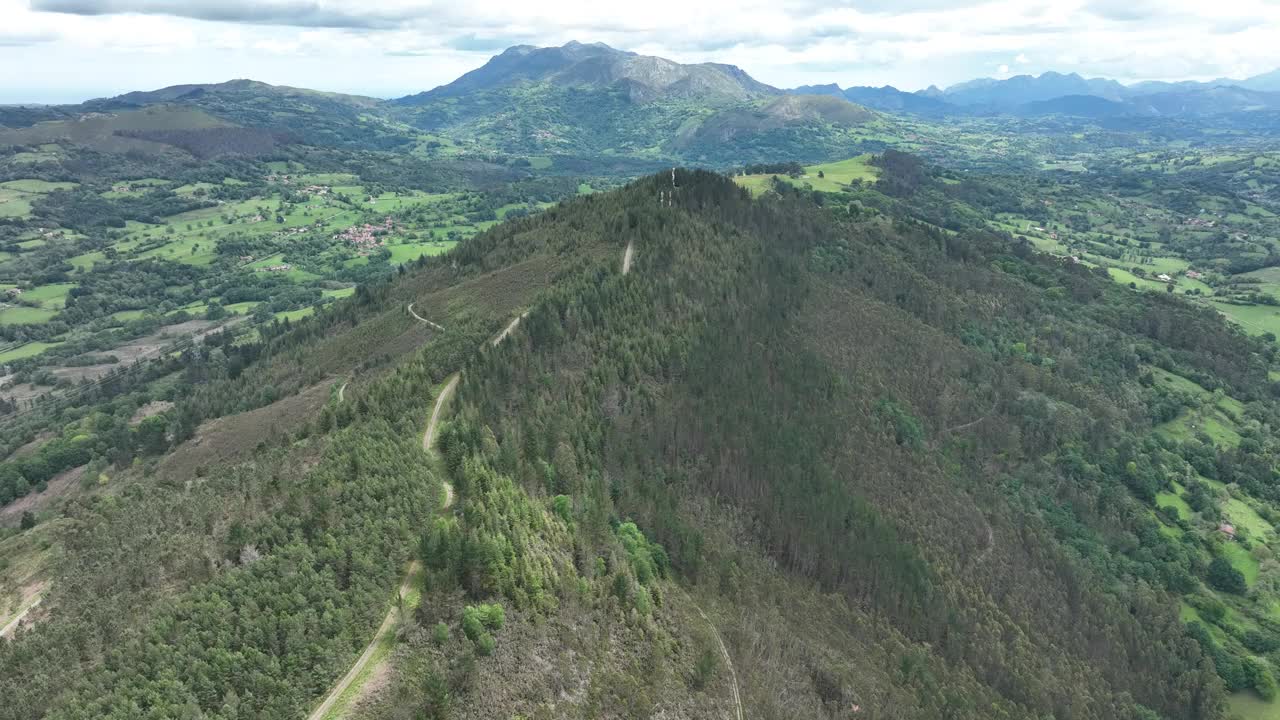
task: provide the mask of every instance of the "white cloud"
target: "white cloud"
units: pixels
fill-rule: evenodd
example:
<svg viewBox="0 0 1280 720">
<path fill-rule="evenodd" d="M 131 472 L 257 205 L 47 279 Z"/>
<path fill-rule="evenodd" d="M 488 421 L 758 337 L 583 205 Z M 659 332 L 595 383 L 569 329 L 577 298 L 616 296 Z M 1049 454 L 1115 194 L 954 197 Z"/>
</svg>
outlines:
<svg viewBox="0 0 1280 720">
<path fill-rule="evenodd" d="M 1129 80 L 1207 78 L 1263 73 L 1280 61 L 1273 49 L 1280 32 L 1280 5 L 1272 0 L 1238 0 L 1210 5 L 1193 0 L 1040 0 L 908 0 L 838 0 L 834 3 L 811 0 L 653 0 L 649 3 L 605 3 L 582 0 L 488 0 L 479 4 L 441 0 L 30 0 L 0 0 L 0 102 L 74 97 L 75 92 L 98 94 L 178 83 L 251 77 L 273 82 L 387 96 L 419 91 L 448 81 L 510 44 L 560 44 L 572 39 L 595 41 L 687 62 L 713 60 L 737 64 L 765 82 L 785 86 L 807 83 L 892 84 L 911 89 L 934 83 L 943 85 L 1015 66 L 1018 72 L 1064 71 Z"/>
</svg>

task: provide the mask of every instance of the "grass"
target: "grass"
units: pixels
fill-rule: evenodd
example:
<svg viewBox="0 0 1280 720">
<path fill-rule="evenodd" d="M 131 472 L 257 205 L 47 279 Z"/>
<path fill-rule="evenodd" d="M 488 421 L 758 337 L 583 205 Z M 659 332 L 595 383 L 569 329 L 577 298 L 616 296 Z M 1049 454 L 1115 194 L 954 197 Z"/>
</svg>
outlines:
<svg viewBox="0 0 1280 720">
<path fill-rule="evenodd" d="M 5 363 L 37 355 L 41 353 L 45 350 L 59 345 L 62 343 L 31 342 L 27 343 L 0 353 L 0 363 Z"/>
<path fill-rule="evenodd" d="M 84 271 L 91 269 L 98 263 L 105 259 L 105 254 L 100 251 L 94 251 L 69 258 L 67 262 L 77 268 L 77 270 Z"/>
<path fill-rule="evenodd" d="M 0 324 L 41 324 L 47 322 L 56 315 L 56 311 L 43 308 L 33 308 L 22 306 L 8 307 L 0 310 Z"/>
<path fill-rule="evenodd" d="M 1242 720 L 1280 720 L 1280 703 L 1264 700 L 1253 691 L 1243 691 L 1228 695 L 1229 716 L 1238 717 Z"/>
<path fill-rule="evenodd" d="M 1280 307 L 1261 305 L 1237 305 L 1216 301 L 1211 301 L 1214 307 L 1231 320 L 1242 326 L 1251 334 L 1262 334 L 1268 331 L 1280 337 Z"/>
<path fill-rule="evenodd" d="M 452 249 L 457 243 L 450 241 L 407 243 L 387 246 L 392 256 L 390 260 L 393 264 L 402 264 L 416 259 L 423 256 L 432 256 L 442 254 Z"/>
<path fill-rule="evenodd" d="M 127 322 L 140 319 L 146 315 L 146 310 L 125 310 L 113 313 L 110 317 L 114 320 L 122 322 Z"/>
<path fill-rule="evenodd" d="M 293 310 L 278 312 L 274 314 L 275 318 L 282 321 L 287 320 L 292 322 L 309 316 L 315 313 L 315 306 L 309 306 L 309 307 Z"/>
<path fill-rule="evenodd" d="M 870 163 L 871 155 L 865 154 L 856 157 L 836 162 L 808 166 L 804 168 L 804 176 L 798 179 L 783 175 L 776 175 L 780 180 L 795 185 L 809 185 L 812 189 L 824 192 L 839 192 L 854 181 L 875 182 L 880 170 Z M 755 196 L 771 189 L 773 174 L 759 174 L 734 177 L 735 182 L 747 189 Z"/>
<path fill-rule="evenodd" d="M 348 297 L 354 294 L 356 290 L 354 286 L 345 288 L 328 290 L 321 291 L 323 296 L 338 299 Z"/>
<path fill-rule="evenodd" d="M 1261 540 L 1273 531 L 1272 526 L 1250 506 L 1241 500 L 1233 497 L 1221 504 L 1225 516 L 1234 525 L 1245 530 L 1250 538 L 1254 540 Z"/>
<path fill-rule="evenodd" d="M 260 301 L 246 301 L 242 302 L 234 303 L 225 306 L 225 310 L 230 314 L 247 314 L 251 312 L 253 308 L 260 304 Z"/>
<path fill-rule="evenodd" d="M 35 194 L 42 194 L 60 190 L 74 189 L 79 184 L 72 182 L 52 182 L 35 179 L 19 179 L 0 183 L 0 188 Z"/>
<path fill-rule="evenodd" d="M 56 283 L 35 287 L 22 294 L 22 298 L 40 303 L 42 308 L 62 308 L 70 291 L 76 287 L 78 283 Z"/>
<path fill-rule="evenodd" d="M 64 182 L 51 182 L 34 179 L 18 179 L 0 183 L 0 217 L 29 217 L 32 209 L 31 203 L 42 195 L 58 190 L 70 189 L 78 186 L 78 183 Z"/>
<path fill-rule="evenodd" d="M 1172 507 L 1177 510 L 1180 518 L 1185 520 L 1190 519 L 1193 515 L 1193 510 L 1181 497 L 1181 488 L 1174 482 L 1175 492 L 1161 492 L 1156 495 L 1156 505 L 1161 508 L 1168 507 Z"/>
<path fill-rule="evenodd" d="M 1235 542 L 1228 541 L 1222 545 L 1222 555 L 1230 561 L 1233 567 L 1243 574 L 1248 585 L 1252 587 L 1258 578 L 1259 562 L 1252 554 L 1241 545 Z"/>
</svg>

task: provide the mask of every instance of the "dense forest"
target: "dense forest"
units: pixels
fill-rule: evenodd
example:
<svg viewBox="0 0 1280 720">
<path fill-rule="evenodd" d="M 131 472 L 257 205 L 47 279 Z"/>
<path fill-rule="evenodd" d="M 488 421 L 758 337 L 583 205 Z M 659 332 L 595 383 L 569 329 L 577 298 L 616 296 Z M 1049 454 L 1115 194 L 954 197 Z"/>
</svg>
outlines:
<svg viewBox="0 0 1280 720">
<path fill-rule="evenodd" d="M 1275 686 L 1267 666 L 1236 655 L 1203 625 L 1178 621 L 1179 596 L 1209 607 L 1210 588 L 1232 593 L 1232 576 L 1203 549 L 1173 540 L 1145 508 L 1183 466 L 1264 494 L 1272 444 L 1263 437 L 1229 451 L 1193 438 L 1178 443 L 1150 431 L 1183 401 L 1151 383 L 1151 372 L 1173 372 L 1228 391 L 1265 427 L 1276 409 L 1266 371 L 1270 350 L 1192 304 L 1139 293 L 977 226 L 946 233 L 916 217 L 956 211 L 929 169 L 904 158 L 888 158 L 880 189 L 843 208 L 785 189 L 758 200 L 715 173 L 682 172 L 643 179 L 616 193 L 586 197 L 474 238 L 455 254 L 456 268 L 433 262 L 266 342 L 254 362 L 235 372 L 200 362 L 186 371 L 195 392 L 167 413 L 172 444 L 203 417 L 248 408 L 217 405 L 354 321 L 361 328 L 427 287 L 474 286 L 504 268 L 554 261 L 558 267 L 509 341 L 475 353 L 504 313 L 430 337 L 413 358 L 365 385 L 357 402 L 328 407 L 294 431 L 263 445 L 251 466 L 202 469 L 195 484 L 149 477 L 73 508 L 61 578 L 48 620 L 4 649 L 10 717 L 295 716 L 317 698 L 372 627 L 380 602 L 412 552 L 427 569 L 426 594 L 395 664 L 404 670 L 365 711 L 380 718 L 418 707 L 427 717 L 466 716 L 495 690 L 485 657 L 522 652 L 502 639 L 531 625 L 584 615 L 672 639 L 693 632 L 684 587 L 710 604 L 733 603 L 741 619 L 724 621 L 745 703 L 757 717 L 835 716 L 851 702 L 868 707 L 892 703 L 900 716 L 1025 716 L 1213 718 L 1223 714 L 1224 688 Z M 622 705 L 591 706 L 610 716 L 653 705 L 654 693 L 700 698 L 718 671 L 696 648 L 674 651 L 658 642 L 649 661 L 680 670 L 608 692 Z M 440 467 L 421 463 L 417 437 L 438 382 L 462 369 L 456 409 L 440 440 Z M 822 613 L 830 632 L 813 636 L 804 617 L 771 614 L 768 588 L 787 578 L 835 605 Z M 880 623 L 874 637 L 856 641 L 873 663 L 838 661 L 848 629 Z M 432 520 L 441 478 L 460 496 L 456 510 Z M 745 656 L 749 619 L 767 616 L 777 624 L 750 634 L 763 655 Z M 127 529 L 156 527 L 144 550 Z M 537 692 L 517 704 L 531 712 L 550 700 Z M 618 262 L 629 243 L 637 260 L 627 276 Z M 108 600 L 88 608 L 74 599 L 85 592 Z M 654 198 L 674 191 L 670 208 Z"/>
</svg>

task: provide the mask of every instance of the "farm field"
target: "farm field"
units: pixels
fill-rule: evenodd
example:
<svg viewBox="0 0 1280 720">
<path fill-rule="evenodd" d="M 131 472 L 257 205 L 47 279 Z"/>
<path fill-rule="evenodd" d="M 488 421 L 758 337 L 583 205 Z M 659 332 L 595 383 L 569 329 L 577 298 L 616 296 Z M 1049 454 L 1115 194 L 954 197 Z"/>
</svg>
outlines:
<svg viewBox="0 0 1280 720">
<path fill-rule="evenodd" d="M 809 185 L 812 189 L 824 192 L 839 192 L 855 181 L 873 183 L 878 176 L 880 170 L 870 163 L 872 155 L 862 155 L 835 162 L 805 166 L 803 175 L 797 179 L 784 174 L 775 175 L 782 181 L 799 186 Z M 734 177 L 735 182 L 757 195 L 768 190 L 775 174 L 765 173 L 750 175 L 738 175 Z"/>
</svg>

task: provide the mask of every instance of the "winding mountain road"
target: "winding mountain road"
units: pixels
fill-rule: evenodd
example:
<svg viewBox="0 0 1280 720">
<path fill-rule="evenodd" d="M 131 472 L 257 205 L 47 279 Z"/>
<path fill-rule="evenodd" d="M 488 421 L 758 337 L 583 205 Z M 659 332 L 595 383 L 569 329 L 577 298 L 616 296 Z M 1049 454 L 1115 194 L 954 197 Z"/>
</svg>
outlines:
<svg viewBox="0 0 1280 720">
<path fill-rule="evenodd" d="M 389 610 L 374 637 L 348 672 L 331 690 L 322 703 L 308 716 L 308 720 L 323 720 L 335 704 L 367 666 L 383 638 L 395 630 L 398 604 Z M 422 447 L 425 452 L 431 453 L 445 403 L 452 397 L 460 379 L 460 373 L 453 373 L 437 397 L 422 439 Z M 686 596 L 715 636 L 722 657 L 731 674 L 733 698 L 737 720 L 743 720 L 744 716 L 736 670 L 727 648 L 717 628 L 699 605 L 685 592 Z M 517 328 L 521 320 L 529 315 L 527 311 L 515 317 L 491 342 L 496 347 Z M 410 583 L 416 572 L 418 563 L 414 560 L 399 589 L 401 599 L 411 590 Z M 633 242 L 629 242 L 624 252 L 622 262 L 622 275 L 630 273 L 634 252 Z M 454 489 L 449 482 L 443 481 L 445 497 L 441 510 L 449 509 L 455 501 Z M 414 318 L 443 332 L 443 327 L 418 315 L 413 309 L 413 303 L 408 303 L 407 310 Z M 339 390 L 339 403 L 343 398 L 344 384 Z M 15 625 L 21 616 L 10 624 Z"/>
<path fill-rule="evenodd" d="M 437 398 L 426 429 L 423 436 L 422 443 L 423 450 L 429 453 L 432 449 L 439 420 L 445 403 L 452 395 L 460 379 L 460 373 L 455 373 L 449 379 Z M 446 480 L 442 482 L 445 493 L 445 501 L 442 505 L 442 510 L 451 507 L 454 501 L 454 491 L 451 484 Z"/>
<path fill-rule="evenodd" d="M 440 331 L 444 331 L 444 327 L 432 321 L 422 317 L 413 310 L 414 303 L 410 302 L 407 306 L 408 312 L 416 319 Z"/>
<path fill-rule="evenodd" d="M 364 670 L 387 635 L 396 630 L 399 602 L 389 610 L 374 636 L 351 668 L 330 691 L 323 702 L 308 716 L 308 720 L 324 720 L 339 700 Z M 423 451 L 431 452 L 444 404 L 452 395 L 460 378 L 460 374 L 454 373 L 437 397 L 422 440 Z M 411 590 L 411 581 L 419 568 L 416 560 L 411 563 L 399 589 L 399 597 L 403 599 Z M 446 497 L 440 509 L 444 510 L 453 506 L 455 495 L 452 485 L 446 481 L 442 481 Z"/>
<path fill-rule="evenodd" d="M 344 382 L 339 389 L 338 394 L 338 403 L 340 404 L 344 402 L 344 395 L 348 382 Z"/>
<path fill-rule="evenodd" d="M 374 637 L 354 664 L 342 679 L 335 685 L 322 703 L 308 716 L 308 720 L 323 720 L 332 709 L 335 704 L 347 690 L 369 663 L 378 646 L 385 636 L 395 631 L 399 602 L 388 611 Z M 410 567 L 398 591 L 400 599 L 406 597 L 411 590 L 410 581 L 417 574 L 417 560 L 411 562 Z"/>
<path fill-rule="evenodd" d="M 732 659 L 718 630 L 697 602 L 686 592 L 686 596 L 709 627 L 714 635 L 720 649 L 722 657 L 731 674 L 733 699 L 735 704 L 736 720 L 743 720 L 744 716 L 737 676 Z"/>
</svg>

